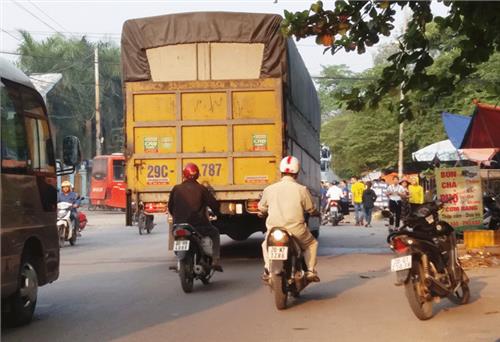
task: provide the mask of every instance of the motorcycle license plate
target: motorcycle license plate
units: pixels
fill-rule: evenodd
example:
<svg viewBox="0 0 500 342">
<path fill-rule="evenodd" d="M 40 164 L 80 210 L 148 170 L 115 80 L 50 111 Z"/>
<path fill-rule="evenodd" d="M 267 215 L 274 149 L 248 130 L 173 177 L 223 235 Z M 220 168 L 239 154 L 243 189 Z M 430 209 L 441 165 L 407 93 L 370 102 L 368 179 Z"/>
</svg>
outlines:
<svg viewBox="0 0 500 342">
<path fill-rule="evenodd" d="M 395 258 L 391 260 L 391 271 L 394 272 L 403 270 L 408 269 L 410 269 L 412 265 L 412 257 L 413 256 L 409 255 L 407 256 Z"/>
<path fill-rule="evenodd" d="M 268 248 L 268 255 L 270 260 L 287 260 L 288 251 L 288 247 L 271 246 L 269 247 Z"/>
<path fill-rule="evenodd" d="M 174 243 L 173 250 L 176 251 L 185 251 L 189 250 L 190 242 L 189 240 L 175 240 Z"/>
</svg>

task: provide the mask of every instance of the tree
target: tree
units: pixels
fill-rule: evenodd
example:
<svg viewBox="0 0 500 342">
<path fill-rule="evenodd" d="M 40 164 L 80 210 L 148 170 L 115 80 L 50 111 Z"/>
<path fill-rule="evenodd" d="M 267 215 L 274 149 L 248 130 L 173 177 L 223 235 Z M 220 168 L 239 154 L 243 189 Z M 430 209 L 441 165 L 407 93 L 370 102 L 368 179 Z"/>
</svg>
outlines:
<svg viewBox="0 0 500 342">
<path fill-rule="evenodd" d="M 336 115 L 328 119 L 322 127 L 322 140 L 333 149 L 333 167 L 339 176 L 346 177 L 374 169 L 395 167 L 397 158 L 398 132 L 398 115 L 399 89 L 391 90 L 383 96 L 377 109 L 364 108 L 359 112 L 353 112 L 346 108 L 343 94 L 351 92 L 355 88 L 365 89 L 373 79 L 380 78 L 385 65 L 379 65 L 360 74 L 348 71 L 344 74 L 338 72 L 334 80 L 322 79 L 321 82 L 343 82 L 342 86 L 334 87 L 319 86 L 320 98 L 336 99 L 325 103 L 323 110 L 327 112 L 335 111 Z M 500 53 L 495 52 L 488 61 L 477 65 L 477 71 L 464 78 L 460 86 L 452 94 L 445 96 L 438 96 L 426 90 L 415 90 L 408 92 L 406 97 L 413 103 L 414 119 L 405 123 L 404 146 L 405 162 L 411 161 L 411 153 L 429 144 L 447 138 L 439 114 L 445 111 L 460 114 L 471 114 L 475 108 L 472 99 L 480 99 L 484 102 L 498 103 L 500 86 Z M 432 47 L 430 51 L 435 61 L 428 69 L 429 74 L 439 77 L 450 74 L 450 67 L 458 51 L 454 46 L 455 42 L 448 32 L 439 32 L 436 25 L 429 25 L 428 33 Z M 384 47 L 381 51 L 383 55 L 388 50 Z M 381 59 L 378 54 L 374 59 Z M 350 77 L 350 82 L 344 79 Z"/>
<path fill-rule="evenodd" d="M 21 31 L 23 41 L 17 50 L 20 55 L 19 67 L 28 74 L 39 73 L 61 73 L 64 77 L 48 95 L 49 111 L 49 118 L 53 125 L 56 136 L 56 149 L 60 155 L 63 136 L 72 135 L 79 137 L 82 144 L 83 155 L 84 159 L 90 159 L 94 156 L 95 146 L 95 100 L 94 77 L 94 48 L 96 44 L 90 42 L 84 37 L 80 39 L 67 38 L 59 34 L 54 35 L 43 41 L 35 41 L 28 32 Z M 120 151 L 123 145 L 122 141 L 117 142 L 107 138 L 112 136 L 113 130 L 118 129 L 122 133 L 123 111 L 120 75 L 120 59 L 119 48 L 109 43 L 97 43 L 100 54 L 100 75 L 102 124 L 105 137 L 103 151 L 108 153 Z"/>
<path fill-rule="evenodd" d="M 348 52 L 355 51 L 361 54 L 365 52 L 366 47 L 378 43 L 381 35 L 389 36 L 394 27 L 394 17 L 397 11 L 409 6 L 413 13 L 405 31 L 398 40 L 399 50 L 388 58 L 390 64 L 384 68 L 380 79 L 362 90 L 355 88 L 343 97 L 349 109 L 360 110 L 367 106 L 376 107 L 384 95 L 392 89 L 401 87 L 403 93 L 426 90 L 435 94 L 436 98 L 449 95 L 462 84 L 462 81 L 477 70 L 477 65 L 488 61 L 495 52 L 500 50 L 500 2 L 447 1 L 443 2 L 449 9 L 449 14 L 445 17 L 434 16 L 431 11 L 430 1 L 344 1 L 338 0 L 332 10 L 325 9 L 321 1 L 312 4 L 309 10 L 293 13 L 285 11 L 285 18 L 282 23 L 282 32 L 287 36 L 295 35 L 298 40 L 310 36 L 316 36 L 316 42 L 325 46 L 325 52 L 329 50 L 333 54 L 342 49 Z M 449 66 L 449 73 L 437 75 L 427 72 L 434 62 L 431 52 L 431 42 L 426 34 L 427 26 L 432 22 L 436 24 L 440 32 L 450 31 L 458 44 L 454 47 L 456 51 Z M 405 97 L 399 104 L 401 119 L 413 117 L 411 99 Z"/>
</svg>

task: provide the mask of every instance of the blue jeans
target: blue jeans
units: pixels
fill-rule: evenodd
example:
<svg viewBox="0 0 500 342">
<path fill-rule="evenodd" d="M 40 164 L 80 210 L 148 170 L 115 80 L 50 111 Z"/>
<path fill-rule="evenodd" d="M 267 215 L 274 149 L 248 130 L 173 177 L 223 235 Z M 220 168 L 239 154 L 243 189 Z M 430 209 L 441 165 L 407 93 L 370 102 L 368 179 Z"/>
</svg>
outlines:
<svg viewBox="0 0 500 342">
<path fill-rule="evenodd" d="M 356 224 L 360 224 L 363 220 L 363 204 L 361 203 L 354 203 L 355 218 Z"/>
<path fill-rule="evenodd" d="M 370 225 L 371 224 L 372 214 L 373 208 L 367 208 L 365 205 L 364 209 L 364 213 L 366 220 L 366 224 Z"/>
</svg>

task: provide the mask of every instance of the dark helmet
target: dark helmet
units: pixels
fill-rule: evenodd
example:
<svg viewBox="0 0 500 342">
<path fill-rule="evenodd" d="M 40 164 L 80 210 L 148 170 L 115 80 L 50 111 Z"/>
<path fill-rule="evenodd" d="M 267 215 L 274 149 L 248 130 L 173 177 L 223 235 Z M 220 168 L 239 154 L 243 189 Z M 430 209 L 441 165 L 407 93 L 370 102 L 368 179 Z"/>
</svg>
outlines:
<svg viewBox="0 0 500 342">
<path fill-rule="evenodd" d="M 194 180 L 198 179 L 200 173 L 197 165 L 193 163 L 190 163 L 186 164 L 183 170 L 183 176 L 185 179 Z"/>
</svg>

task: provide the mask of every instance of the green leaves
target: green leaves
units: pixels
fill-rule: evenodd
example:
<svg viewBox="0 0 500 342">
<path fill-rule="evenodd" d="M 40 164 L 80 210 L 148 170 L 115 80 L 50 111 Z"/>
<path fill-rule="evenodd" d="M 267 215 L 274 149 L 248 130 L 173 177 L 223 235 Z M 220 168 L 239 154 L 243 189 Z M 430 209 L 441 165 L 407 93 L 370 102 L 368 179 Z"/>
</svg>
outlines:
<svg viewBox="0 0 500 342">
<path fill-rule="evenodd" d="M 322 3 L 316 3 L 311 6 L 311 11 L 299 12 L 292 15 L 286 11 L 284 25 L 287 35 L 295 35 L 297 39 L 316 35 L 318 44 L 324 44 L 322 37 L 330 35 L 334 38 L 328 49 L 333 54 L 342 49 L 348 52 L 355 51 L 359 54 L 366 53 L 366 47 L 378 44 L 380 35 L 389 36 L 393 30 L 396 10 L 408 6 L 413 13 L 405 31 L 399 40 L 399 51 L 388 58 L 389 63 L 375 86 L 376 91 L 368 90 L 343 94 L 347 107 L 352 110 L 362 110 L 363 108 L 376 106 L 383 93 L 402 86 L 405 93 L 416 91 L 431 91 L 437 94 L 452 92 L 459 84 L 476 70 L 476 66 L 487 61 L 494 52 L 500 50 L 500 2 L 445 1 L 444 4 L 450 8 L 447 17 L 433 16 L 429 1 L 336 1 L 333 10 L 325 9 Z M 448 51 L 458 51 L 444 76 L 432 77 L 428 74 L 435 61 L 435 56 Z M 406 108 L 411 108 L 413 103 L 402 104 L 406 117 L 412 117 Z M 444 34 L 448 39 L 441 39 Z"/>
</svg>

